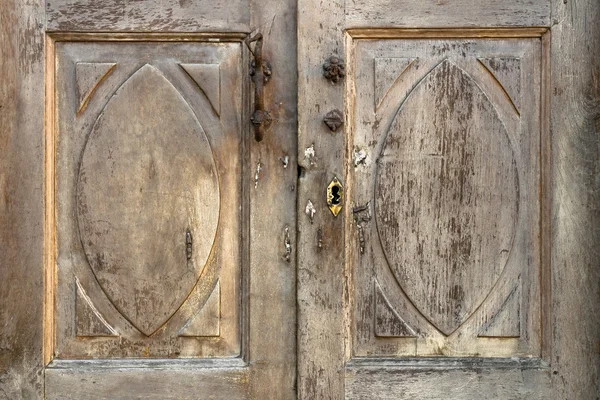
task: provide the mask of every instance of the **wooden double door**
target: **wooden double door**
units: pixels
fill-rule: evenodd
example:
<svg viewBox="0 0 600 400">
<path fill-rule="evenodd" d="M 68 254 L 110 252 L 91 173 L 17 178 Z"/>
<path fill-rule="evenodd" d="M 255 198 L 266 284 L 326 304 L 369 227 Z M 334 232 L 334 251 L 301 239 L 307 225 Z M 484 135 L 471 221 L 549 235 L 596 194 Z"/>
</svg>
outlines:
<svg viewBox="0 0 600 400">
<path fill-rule="evenodd" d="M 599 293 L 597 180 L 600 37 L 597 26 L 600 8 L 596 1 L 386 1 L 242 0 L 226 1 L 11 0 L 1 5 L 0 178 L 0 276 L 2 280 L 0 334 L 0 398 L 97 399 L 592 399 L 598 394 Z"/>
</svg>

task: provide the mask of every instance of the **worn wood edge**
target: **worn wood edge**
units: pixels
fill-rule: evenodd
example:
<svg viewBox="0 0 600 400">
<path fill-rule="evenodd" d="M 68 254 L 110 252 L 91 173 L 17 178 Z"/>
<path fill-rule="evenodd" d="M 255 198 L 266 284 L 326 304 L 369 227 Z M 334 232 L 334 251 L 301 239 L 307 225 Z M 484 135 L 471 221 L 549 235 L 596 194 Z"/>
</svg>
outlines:
<svg viewBox="0 0 600 400">
<path fill-rule="evenodd" d="M 504 28 L 458 28 L 426 28 L 422 29 L 416 28 L 354 28 L 345 30 L 353 39 L 435 39 L 439 38 L 448 39 L 473 38 L 538 38 L 543 36 L 550 28 L 544 27 Z"/>
<path fill-rule="evenodd" d="M 206 369 L 247 368 L 248 364 L 241 358 L 231 358 L 227 359 L 219 358 L 209 359 L 104 359 L 82 360 L 54 360 L 45 368 L 48 370 L 52 369 L 59 370 L 70 369 L 80 371 L 126 369 L 181 369 L 190 370 L 199 369 L 203 370 Z"/>
<path fill-rule="evenodd" d="M 46 50 L 45 59 L 45 85 L 44 148 L 44 215 L 43 264 L 44 278 L 43 331 L 42 361 L 45 366 L 52 361 L 55 345 L 55 328 L 54 321 L 55 303 L 56 269 L 55 262 L 56 258 L 55 191 L 55 132 L 56 128 L 55 111 L 55 43 L 51 37 L 46 36 L 45 45 Z"/>
<path fill-rule="evenodd" d="M 240 357 L 248 363 L 250 359 L 249 349 L 250 347 L 249 332 L 251 324 L 250 313 L 250 277 L 251 255 L 251 225 L 250 221 L 252 205 L 251 201 L 251 186 L 247 179 L 241 179 L 241 193 L 242 197 L 240 215 L 241 220 L 240 257 L 241 261 L 240 270 L 240 330 Z M 248 67 L 250 63 L 250 52 L 247 46 L 241 46 L 242 78 L 242 87 L 241 102 L 242 112 L 241 121 L 242 127 L 240 149 L 241 175 L 245 177 L 251 175 L 251 152 L 250 137 L 252 137 L 250 115 L 252 96 Z"/>
<path fill-rule="evenodd" d="M 378 368 L 408 370 L 409 369 L 425 370 L 474 369 L 522 369 L 547 370 L 551 367 L 547 362 L 539 358 L 488 358 L 474 357 L 470 358 L 452 357 L 411 357 L 407 358 L 355 358 L 348 362 L 346 368 L 349 369 L 365 369 Z"/>
<path fill-rule="evenodd" d="M 198 32 L 191 33 L 181 32 L 165 33 L 143 32 L 76 32 L 50 31 L 46 34 L 55 41 L 151 41 L 167 41 L 165 42 L 175 41 L 224 42 L 238 42 L 243 40 L 248 36 L 248 32 L 236 32 L 232 33 L 214 32 Z"/>
<path fill-rule="evenodd" d="M 44 367 L 51 369 L 64 364 L 67 360 L 54 360 L 56 345 L 56 326 L 55 321 L 57 276 L 56 265 L 57 248 L 56 237 L 56 191 L 55 168 L 56 136 L 57 132 L 55 84 L 56 78 L 56 42 L 101 41 L 208 42 L 222 43 L 227 42 L 240 42 L 248 36 L 243 33 L 166 33 L 154 34 L 132 33 L 96 33 L 48 32 L 45 36 L 45 50 L 44 139 L 44 241 L 43 249 L 44 271 L 43 339 L 42 358 Z M 240 354 L 243 360 L 247 360 L 248 344 L 246 338 L 249 327 L 247 306 L 248 304 L 247 273 L 244 266 L 248 265 L 249 253 L 249 235 L 243 235 L 240 244 L 242 250 L 241 255 L 240 293 L 242 301 L 240 309 Z M 249 152 L 247 142 L 250 134 L 248 98 L 243 98 L 244 111 L 242 116 L 243 126 L 248 127 L 242 139 L 241 151 L 242 170 L 249 168 L 243 155 Z M 241 66 L 248 65 L 248 47 L 242 46 Z M 249 186 L 243 180 L 242 195 L 247 200 L 245 204 L 249 203 Z M 249 210 L 242 210 L 242 225 L 249 226 Z M 244 88 L 242 96 L 247 97 L 248 88 Z M 249 85 L 248 79 L 244 78 L 243 85 Z M 173 365 L 173 360 L 169 360 L 169 365 Z M 204 363 L 205 359 L 197 365 Z"/>
<path fill-rule="evenodd" d="M 345 158 L 347 161 L 345 165 L 344 177 L 347 203 L 344 208 L 345 222 L 345 233 L 346 253 L 344 261 L 345 279 L 344 291 L 345 339 L 345 351 L 346 361 L 352 360 L 353 342 L 352 326 L 354 319 L 354 294 L 353 253 L 356 249 L 351 245 L 354 228 L 352 208 L 357 205 L 347 201 L 354 198 L 354 177 L 352 165 L 352 143 L 354 143 L 354 136 L 355 102 L 356 90 L 354 77 L 356 66 L 356 58 L 354 52 L 354 44 L 353 37 L 346 31 L 344 34 L 344 55 L 346 62 L 346 72 L 344 100 L 344 126 L 346 130 L 346 135 Z"/>
<path fill-rule="evenodd" d="M 297 7 L 298 69 L 298 154 L 299 176 L 297 190 L 297 327 L 298 346 L 297 391 L 298 398 L 343 399 L 345 389 L 344 370 L 346 351 L 344 340 L 346 333 L 345 287 L 347 283 L 345 278 L 346 236 L 341 230 L 346 228 L 346 211 L 333 218 L 324 201 L 325 188 L 334 176 L 343 176 L 346 170 L 345 161 L 346 137 L 345 130 L 340 129 L 336 134 L 326 133 L 322 119 L 323 113 L 333 109 L 344 110 L 345 85 L 343 81 L 333 84 L 329 83 L 323 75 L 322 62 L 332 55 L 343 56 L 345 52 L 344 45 L 344 0 L 321 2 L 314 0 L 300 0 Z M 316 214 L 307 213 L 305 207 L 311 203 L 316 209 Z M 306 150 L 312 150 L 314 155 L 307 155 Z"/>
<path fill-rule="evenodd" d="M 540 229 L 541 236 L 540 257 L 540 288 L 541 356 L 543 360 L 550 362 L 552 355 L 552 166 L 551 162 L 552 158 L 551 122 L 550 118 L 551 108 L 551 31 L 547 31 L 542 37 L 541 94 L 540 125 Z"/>
<path fill-rule="evenodd" d="M 140 368 L 79 368 L 45 369 L 45 398 L 52 399 L 140 399 L 144 398 L 159 399 L 219 398 L 234 399 L 248 399 L 248 368 L 170 368 L 157 368 L 153 366 Z"/>
</svg>

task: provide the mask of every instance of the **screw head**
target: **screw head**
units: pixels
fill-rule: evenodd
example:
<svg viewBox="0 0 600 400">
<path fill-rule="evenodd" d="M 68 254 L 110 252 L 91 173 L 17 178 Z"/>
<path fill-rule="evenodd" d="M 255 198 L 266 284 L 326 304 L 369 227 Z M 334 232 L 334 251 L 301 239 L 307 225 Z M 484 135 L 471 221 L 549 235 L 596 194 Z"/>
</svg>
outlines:
<svg viewBox="0 0 600 400">
<path fill-rule="evenodd" d="M 340 110 L 336 109 L 334 109 L 327 113 L 323 119 L 324 123 L 328 126 L 331 131 L 334 132 L 343 124 L 343 114 Z"/>
</svg>

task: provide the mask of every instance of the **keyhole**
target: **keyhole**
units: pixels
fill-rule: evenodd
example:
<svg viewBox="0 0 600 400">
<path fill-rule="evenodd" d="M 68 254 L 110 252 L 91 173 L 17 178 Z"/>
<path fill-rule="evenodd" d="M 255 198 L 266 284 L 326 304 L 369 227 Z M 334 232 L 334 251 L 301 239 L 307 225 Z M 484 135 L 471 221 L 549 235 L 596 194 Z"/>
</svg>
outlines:
<svg viewBox="0 0 600 400">
<path fill-rule="evenodd" d="M 331 204 L 334 205 L 339 205 L 340 203 L 341 198 L 340 193 L 340 187 L 338 186 L 333 186 L 331 189 L 332 198 L 331 199 Z"/>
</svg>

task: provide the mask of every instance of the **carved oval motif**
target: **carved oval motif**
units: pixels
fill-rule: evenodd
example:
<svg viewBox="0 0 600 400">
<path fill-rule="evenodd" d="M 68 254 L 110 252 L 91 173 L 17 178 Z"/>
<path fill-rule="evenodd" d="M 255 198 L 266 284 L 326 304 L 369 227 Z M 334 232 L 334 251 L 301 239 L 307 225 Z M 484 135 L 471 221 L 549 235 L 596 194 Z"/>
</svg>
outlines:
<svg viewBox="0 0 600 400">
<path fill-rule="evenodd" d="M 519 188 L 517 169 L 513 150 L 505 128 L 488 98 L 466 73 L 446 59 L 435 68 L 415 87 L 399 110 L 388 132 L 381 156 L 376 179 L 375 208 L 377 227 L 386 258 L 401 287 L 413 303 L 430 322 L 446 335 L 451 334 L 474 312 L 490 292 L 506 264 L 513 240 L 518 216 Z"/>
<path fill-rule="evenodd" d="M 191 108 L 170 82 L 154 67 L 145 64 L 116 91 L 95 123 L 83 153 L 78 177 L 77 207 L 80 236 L 87 259 L 103 290 L 118 310 L 142 333 L 150 336 L 178 309 L 193 288 L 208 258 L 216 234 L 220 204 L 217 172 L 209 142 Z"/>
</svg>

